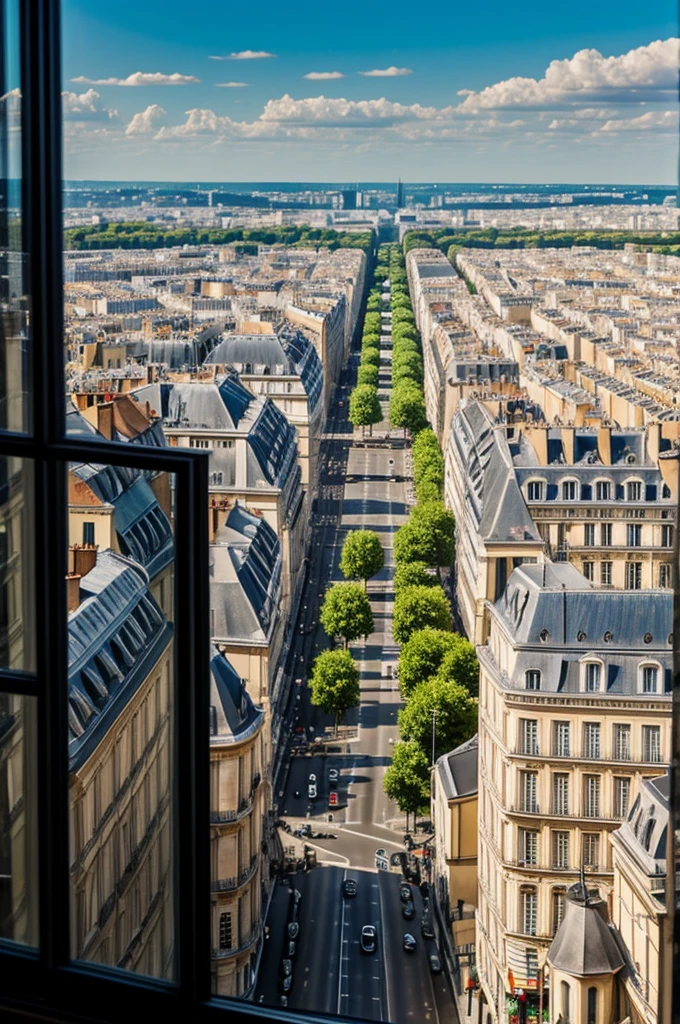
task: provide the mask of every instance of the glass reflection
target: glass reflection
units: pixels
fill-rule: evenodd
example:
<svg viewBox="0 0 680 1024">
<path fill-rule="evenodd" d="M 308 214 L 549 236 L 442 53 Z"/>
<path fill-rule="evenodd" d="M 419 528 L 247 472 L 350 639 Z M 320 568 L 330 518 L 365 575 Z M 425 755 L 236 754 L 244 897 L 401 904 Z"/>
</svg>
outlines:
<svg viewBox="0 0 680 1024">
<path fill-rule="evenodd" d="M 36 815 L 37 786 L 35 757 L 36 751 L 36 699 L 12 694 L 0 694 L 0 937 L 35 946 L 38 942 L 38 900 L 37 861 L 38 841 Z"/>
<path fill-rule="evenodd" d="M 31 584 L 33 569 L 33 466 L 26 460 L 0 457 L 0 668 L 30 671 L 34 669 L 34 654 L 33 597 Z"/>
</svg>

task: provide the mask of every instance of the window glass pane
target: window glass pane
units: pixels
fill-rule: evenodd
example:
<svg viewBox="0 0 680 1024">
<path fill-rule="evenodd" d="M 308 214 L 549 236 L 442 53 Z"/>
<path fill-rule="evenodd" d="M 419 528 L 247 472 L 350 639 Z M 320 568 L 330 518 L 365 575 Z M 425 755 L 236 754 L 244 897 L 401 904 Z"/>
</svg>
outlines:
<svg viewBox="0 0 680 1024">
<path fill-rule="evenodd" d="M 69 555 L 67 580 L 69 655 L 69 737 L 72 921 L 72 954 L 76 958 L 163 979 L 174 979 L 172 824 L 171 777 L 174 688 L 173 595 L 174 553 L 173 476 L 113 466 L 74 463 L 68 468 L 69 514 Z"/>
<path fill-rule="evenodd" d="M 37 827 L 36 702 L 34 698 L 10 694 L 0 694 L 0 937 L 33 946 L 38 944 L 38 900 L 37 855 L 39 847 Z"/>
<path fill-rule="evenodd" d="M 0 669 L 33 671 L 35 647 L 33 581 L 34 560 L 33 525 L 34 514 L 33 467 L 30 461 L 10 457 L 0 459 Z"/>
<path fill-rule="evenodd" d="M 30 429 L 29 377 L 29 330 L 30 318 L 25 286 L 26 266 L 22 240 L 21 191 L 21 146 L 22 142 L 19 43 L 19 0 L 9 0 L 2 5 L 0 16 L 2 36 L 0 47 L 0 429 L 23 433 Z"/>
</svg>

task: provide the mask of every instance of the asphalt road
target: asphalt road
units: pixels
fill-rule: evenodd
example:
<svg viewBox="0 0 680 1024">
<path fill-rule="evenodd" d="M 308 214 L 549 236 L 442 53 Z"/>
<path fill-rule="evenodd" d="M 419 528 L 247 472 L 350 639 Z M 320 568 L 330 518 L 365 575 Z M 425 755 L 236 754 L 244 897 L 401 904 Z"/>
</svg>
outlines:
<svg viewBox="0 0 680 1024">
<path fill-rule="evenodd" d="M 444 975 L 431 975 L 426 955 L 436 944 L 420 937 L 421 895 L 415 891 L 416 919 L 404 921 L 399 893 L 400 874 L 376 870 L 375 849 L 382 848 L 390 854 L 404 849 L 404 820 L 397 807 L 384 795 L 382 781 L 398 734 L 396 720 L 402 699 L 387 666 L 396 665 L 398 654 L 391 632 L 394 533 L 408 515 L 408 462 L 401 430 L 391 432 L 387 421 L 373 428 L 373 436 L 355 440 L 347 417 L 350 382 L 355 379 L 358 358 L 351 355 L 348 370 L 333 399 L 321 449 L 319 497 L 313 522 L 308 583 L 303 599 L 294 656 L 295 674 L 303 684 L 293 688 L 289 710 L 289 733 L 306 738 L 306 752 L 290 758 L 279 776 L 277 813 L 294 827 L 308 821 L 314 830 L 332 832 L 333 840 L 305 840 L 317 850 L 318 867 L 295 874 L 276 886 L 268 917 L 269 935 L 263 951 L 255 1000 L 280 1006 L 280 964 L 285 950 L 290 884 L 302 893 L 299 936 L 294 957 L 294 984 L 287 1004 L 294 1009 L 343 1014 L 367 1020 L 457 1024 L 458 1016 Z M 337 565 L 346 532 L 365 526 L 378 533 L 385 551 L 385 568 L 367 584 L 376 629 L 368 640 L 350 647 L 361 674 L 361 705 L 345 717 L 350 734 L 337 741 L 326 741 L 322 753 L 314 752 L 313 738 L 329 734 L 332 720 L 310 704 L 306 681 L 315 655 L 330 645 L 318 622 L 318 610 L 327 586 L 343 578 Z M 384 338 L 379 394 L 386 415 L 389 386 L 390 335 Z M 361 927 L 373 923 L 379 932 L 376 954 L 360 952 Z M 340 887 L 344 877 L 355 877 L 359 883 L 357 897 L 343 900 Z M 329 807 L 329 769 L 338 770 L 338 806 Z M 401 946 L 407 930 L 417 937 L 416 953 L 406 953 Z M 315 775 L 317 798 L 309 799 L 309 775 Z"/>
</svg>

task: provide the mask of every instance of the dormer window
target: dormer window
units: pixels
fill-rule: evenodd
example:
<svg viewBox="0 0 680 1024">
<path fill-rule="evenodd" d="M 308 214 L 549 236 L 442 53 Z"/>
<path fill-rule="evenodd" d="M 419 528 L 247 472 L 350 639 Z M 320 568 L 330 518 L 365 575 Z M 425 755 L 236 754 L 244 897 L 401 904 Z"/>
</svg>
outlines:
<svg viewBox="0 0 680 1024">
<path fill-rule="evenodd" d="M 599 661 L 587 661 L 582 663 L 581 673 L 581 683 L 583 691 L 589 693 L 600 692 L 602 687 L 603 669 L 603 664 Z"/>
<path fill-rule="evenodd" d="M 541 674 L 539 670 L 527 670 L 525 673 L 525 688 L 528 690 L 540 690 L 541 680 Z"/>
<path fill-rule="evenodd" d="M 573 501 L 578 499 L 579 495 L 579 486 L 577 480 L 570 479 L 562 481 L 561 488 L 561 493 L 562 501 Z"/>
<path fill-rule="evenodd" d="M 611 496 L 612 486 L 610 481 L 606 480 L 601 480 L 596 482 L 595 487 L 596 499 L 598 502 L 611 500 Z"/>
<path fill-rule="evenodd" d="M 527 482 L 527 500 L 532 501 L 542 501 L 544 497 L 544 480 L 532 480 Z"/>
<path fill-rule="evenodd" d="M 638 480 L 628 480 L 625 485 L 625 493 L 627 501 L 642 501 L 642 483 Z"/>
<path fill-rule="evenodd" d="M 640 693 L 647 694 L 655 694 L 659 692 L 659 666 L 655 664 L 645 664 L 640 666 L 638 688 Z"/>
</svg>

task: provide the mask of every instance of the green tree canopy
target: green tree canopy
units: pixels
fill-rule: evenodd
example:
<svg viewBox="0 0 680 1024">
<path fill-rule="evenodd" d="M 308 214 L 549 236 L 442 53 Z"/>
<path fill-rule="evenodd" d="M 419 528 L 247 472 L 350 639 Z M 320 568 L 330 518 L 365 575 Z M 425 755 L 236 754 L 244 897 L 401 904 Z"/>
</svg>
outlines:
<svg viewBox="0 0 680 1024">
<path fill-rule="evenodd" d="M 379 368 L 381 360 L 381 350 L 377 347 L 364 347 L 361 352 L 361 364 L 366 365 L 373 365 Z"/>
<path fill-rule="evenodd" d="M 436 553 L 436 565 L 441 566 L 450 566 L 453 562 L 455 555 L 455 518 L 452 512 L 444 506 L 441 501 L 431 501 L 416 505 L 411 511 L 409 521 L 424 531 L 432 540 Z"/>
<path fill-rule="evenodd" d="M 380 348 L 380 334 L 373 332 L 365 332 L 362 337 L 362 349 L 375 347 Z"/>
<path fill-rule="evenodd" d="M 368 385 L 377 388 L 379 380 L 379 367 L 372 363 L 359 364 L 357 375 L 357 385 Z"/>
<path fill-rule="evenodd" d="M 374 630 L 373 616 L 369 600 L 362 586 L 352 582 L 334 584 L 326 593 L 320 613 L 320 621 L 326 633 L 330 638 L 341 637 L 347 647 L 348 642 L 370 635 Z"/>
<path fill-rule="evenodd" d="M 392 383 L 394 388 L 402 382 L 410 382 L 421 386 L 423 382 L 423 371 L 422 362 L 419 357 L 414 356 L 414 360 L 410 363 L 402 360 L 392 364 Z"/>
<path fill-rule="evenodd" d="M 454 681 L 465 687 L 472 696 L 478 696 L 479 688 L 479 664 L 474 645 L 464 637 L 457 634 L 453 634 L 456 638 L 456 644 L 445 654 L 437 673 L 438 678 Z"/>
<path fill-rule="evenodd" d="M 403 698 L 408 699 L 417 686 L 428 681 L 438 673 L 446 656 L 457 648 L 463 639 L 456 633 L 431 627 L 426 627 L 412 633 L 408 640 L 401 648 L 399 658 L 399 684 Z"/>
<path fill-rule="evenodd" d="M 350 393 L 349 419 L 353 426 L 370 426 L 382 421 L 382 412 L 378 397 L 377 388 L 368 384 L 360 384 Z"/>
<path fill-rule="evenodd" d="M 415 384 L 408 382 L 402 382 L 393 389 L 390 398 L 390 420 L 394 426 L 407 429 L 415 434 L 427 424 L 427 419 L 423 394 L 421 389 Z"/>
<path fill-rule="evenodd" d="M 443 481 L 438 481 L 435 477 L 431 478 L 424 476 L 415 486 L 415 491 L 418 502 L 423 504 L 435 501 L 441 501 L 442 489 Z"/>
<path fill-rule="evenodd" d="M 400 644 L 404 644 L 414 632 L 430 626 L 436 629 L 447 630 L 452 629 L 450 605 L 442 588 L 438 586 L 411 586 L 403 589 L 395 596 L 392 629 L 395 641 Z"/>
<path fill-rule="evenodd" d="M 409 520 L 402 525 L 397 531 L 394 538 L 394 558 L 397 565 L 404 563 L 421 562 L 431 567 L 436 567 L 438 563 L 438 553 L 434 538 L 431 533 L 418 524 L 414 523 Z"/>
<path fill-rule="evenodd" d="M 426 814 L 429 806 L 430 778 L 428 757 L 416 741 L 395 743 L 391 764 L 386 770 L 383 781 L 383 787 L 388 798 L 395 801 L 400 810 L 407 815 L 407 828 L 409 814 Z"/>
<path fill-rule="evenodd" d="M 360 704 L 360 673 L 349 652 L 345 650 L 333 650 L 323 652 L 315 659 L 312 669 L 312 674 L 309 681 L 311 704 L 334 716 L 336 733 L 339 721 L 348 710 Z"/>
<path fill-rule="evenodd" d="M 423 586 L 430 587 L 439 586 L 439 580 L 437 575 L 429 570 L 429 568 L 425 562 L 401 562 L 396 566 L 394 576 L 394 586 L 395 594 L 409 586 Z"/>
<path fill-rule="evenodd" d="M 344 576 L 348 579 L 360 579 L 365 582 L 379 572 L 384 564 L 384 551 L 377 533 L 370 530 L 354 530 L 348 533 L 344 542 L 340 562 L 340 568 Z"/>
<path fill-rule="evenodd" d="M 412 693 L 405 707 L 399 712 L 398 719 L 400 733 L 403 739 L 416 741 L 429 761 L 431 755 L 433 723 L 433 711 L 436 712 L 434 725 L 435 741 L 435 759 L 451 751 L 474 734 L 477 724 L 477 702 L 463 686 L 451 681 L 434 678 L 417 686 Z"/>
</svg>

